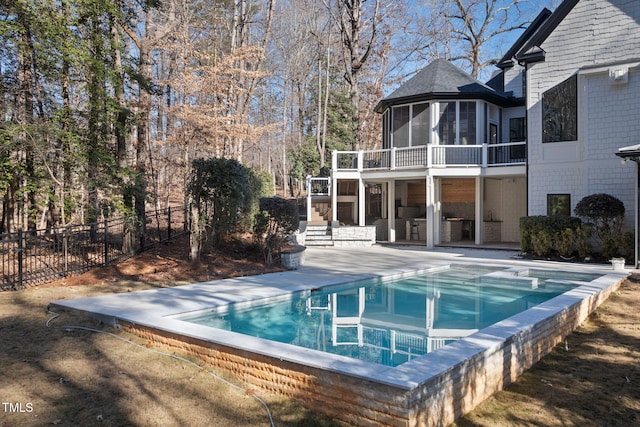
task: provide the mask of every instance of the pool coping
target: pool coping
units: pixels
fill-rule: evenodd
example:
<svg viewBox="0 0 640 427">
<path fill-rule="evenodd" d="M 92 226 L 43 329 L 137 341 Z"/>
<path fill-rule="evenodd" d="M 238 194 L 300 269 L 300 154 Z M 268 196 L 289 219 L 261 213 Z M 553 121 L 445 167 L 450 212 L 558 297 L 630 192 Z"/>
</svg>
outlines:
<svg viewBox="0 0 640 427">
<path fill-rule="evenodd" d="M 390 367 L 323 352 L 186 322 L 172 317 L 189 312 L 203 310 L 235 302 L 247 302 L 280 297 L 294 292 L 339 285 L 350 282 L 377 278 L 392 279 L 421 272 L 446 268 L 451 264 L 468 264 L 472 261 L 421 263 L 379 272 L 344 274 L 337 277 L 314 278 L 304 281 L 304 275 L 296 272 L 273 273 L 262 275 L 198 283 L 176 287 L 51 302 L 50 307 L 55 310 L 71 310 L 83 312 L 106 323 L 114 326 L 122 322 L 159 330 L 264 356 L 410 391 L 430 380 L 445 373 L 461 363 L 484 352 L 497 350 L 508 339 L 562 312 L 586 299 L 590 299 L 621 281 L 626 276 L 625 272 L 600 269 L 594 271 L 604 275 L 594 281 L 586 283 L 563 294 L 470 335 L 444 347 L 395 367 Z M 554 270 L 548 266 L 533 264 L 527 268 Z M 485 265 L 510 266 L 493 260 Z"/>
</svg>

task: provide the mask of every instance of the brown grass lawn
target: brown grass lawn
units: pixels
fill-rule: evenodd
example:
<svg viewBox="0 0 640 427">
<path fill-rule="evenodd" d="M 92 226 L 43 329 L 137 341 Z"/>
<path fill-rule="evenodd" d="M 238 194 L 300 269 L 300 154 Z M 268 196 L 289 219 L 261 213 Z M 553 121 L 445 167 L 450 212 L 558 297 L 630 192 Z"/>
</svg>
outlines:
<svg viewBox="0 0 640 427">
<path fill-rule="evenodd" d="M 213 255 L 200 264 L 192 265 L 180 251 L 180 243 L 161 247 L 120 264 L 48 285 L 11 292 L 0 292 L 0 426 L 95 426 L 268 426 L 268 413 L 256 397 L 266 402 L 276 426 L 330 426 L 336 423 L 286 398 L 267 394 L 222 374 L 241 390 L 204 371 L 202 363 L 192 360 L 198 366 L 157 353 L 163 348 L 153 347 L 140 338 L 118 331 L 107 329 L 86 318 L 66 313 L 46 324 L 51 317 L 47 310 L 48 302 L 108 293 L 127 292 L 200 280 L 265 272 L 265 266 L 240 248 Z M 514 384 L 492 397 L 472 413 L 457 422 L 456 426 L 625 426 L 640 425 L 640 285 L 626 281 L 619 290 L 578 330 Z M 107 330 L 138 345 L 133 345 L 110 335 L 61 327 L 65 325 L 76 325 Z"/>
</svg>

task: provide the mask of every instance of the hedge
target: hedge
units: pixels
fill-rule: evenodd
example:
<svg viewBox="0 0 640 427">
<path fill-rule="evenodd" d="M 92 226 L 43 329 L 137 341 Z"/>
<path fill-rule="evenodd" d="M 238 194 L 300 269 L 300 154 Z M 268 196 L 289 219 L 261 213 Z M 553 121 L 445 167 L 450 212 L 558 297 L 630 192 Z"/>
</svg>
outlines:
<svg viewBox="0 0 640 427">
<path fill-rule="evenodd" d="M 569 234 L 576 233 L 582 223 L 581 219 L 576 217 L 556 216 L 529 216 L 520 218 L 520 226 L 521 248 L 522 252 L 534 252 L 539 256 L 548 255 L 554 250 L 558 250 L 560 246 L 563 246 L 563 238 Z M 566 233 L 567 229 L 572 230 L 572 233 Z"/>
</svg>

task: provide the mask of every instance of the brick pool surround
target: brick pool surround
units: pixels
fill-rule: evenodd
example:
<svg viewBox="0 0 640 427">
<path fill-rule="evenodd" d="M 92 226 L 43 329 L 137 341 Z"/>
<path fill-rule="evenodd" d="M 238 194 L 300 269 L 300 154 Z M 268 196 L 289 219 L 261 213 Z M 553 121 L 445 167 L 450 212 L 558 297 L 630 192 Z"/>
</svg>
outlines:
<svg viewBox="0 0 640 427">
<path fill-rule="evenodd" d="M 519 377 L 522 373 L 559 343 L 617 288 L 626 274 L 602 270 L 603 276 L 526 311 L 511 317 L 431 353 L 393 368 L 181 321 L 177 315 L 238 302 L 247 305 L 262 303 L 267 299 L 285 298 L 293 292 L 375 278 L 396 278 L 449 267 L 447 263 L 401 267 L 383 273 L 347 274 L 304 281 L 304 274 L 280 273 L 196 284 L 178 287 L 57 302 L 51 304 L 52 309 L 69 309 L 83 311 L 108 323 L 118 325 L 152 341 L 192 353 L 252 384 L 271 392 L 283 394 L 302 401 L 310 407 L 347 423 L 361 425 L 446 425 Z M 498 267 L 508 266 L 490 263 Z"/>
</svg>

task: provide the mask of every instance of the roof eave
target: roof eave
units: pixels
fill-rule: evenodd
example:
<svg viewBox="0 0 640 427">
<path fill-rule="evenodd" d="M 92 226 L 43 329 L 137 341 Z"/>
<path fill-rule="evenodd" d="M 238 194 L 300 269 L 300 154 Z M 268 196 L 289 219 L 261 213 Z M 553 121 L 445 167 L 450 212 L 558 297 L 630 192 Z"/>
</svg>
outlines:
<svg viewBox="0 0 640 427">
<path fill-rule="evenodd" d="M 502 107 L 512 107 L 525 105 L 524 99 L 512 97 L 507 98 L 497 94 L 493 94 L 485 92 L 470 92 L 466 93 L 433 93 L 390 99 L 386 99 L 382 100 L 375 106 L 374 111 L 377 113 L 382 113 L 388 108 L 393 106 L 419 102 L 423 101 L 440 100 L 454 100 L 477 99 L 488 101 Z"/>
<path fill-rule="evenodd" d="M 536 63 L 545 61 L 545 51 L 541 49 L 533 52 L 518 54 L 516 57 L 518 63 L 522 65 L 527 64 Z"/>
<path fill-rule="evenodd" d="M 631 159 L 637 162 L 640 157 L 640 144 L 636 144 L 638 145 L 634 145 L 620 148 L 615 154 L 615 155 L 620 157 L 624 159 Z"/>
<path fill-rule="evenodd" d="M 553 13 L 547 8 L 544 8 L 536 17 L 520 36 L 499 62 L 495 65 L 502 70 L 515 66 L 513 58 L 517 53 L 531 38 L 540 27 Z"/>
</svg>

